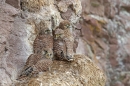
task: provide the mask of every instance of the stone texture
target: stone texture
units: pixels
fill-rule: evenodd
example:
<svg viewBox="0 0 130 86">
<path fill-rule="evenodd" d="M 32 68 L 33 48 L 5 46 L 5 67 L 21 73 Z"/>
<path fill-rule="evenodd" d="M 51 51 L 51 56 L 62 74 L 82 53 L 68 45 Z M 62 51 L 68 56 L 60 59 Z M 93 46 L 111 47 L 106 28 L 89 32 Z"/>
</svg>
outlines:
<svg viewBox="0 0 130 86">
<path fill-rule="evenodd" d="M 38 86 L 43 85 L 48 86 L 52 85 L 53 86 L 104 86 L 105 84 L 105 76 L 101 70 L 87 57 L 83 55 L 74 55 L 75 58 L 74 62 L 55 61 L 54 61 L 50 71 L 49 72 L 45 72 L 40 76 L 37 78 L 33 78 L 28 81 L 27 85 L 30 86 Z M 18 84 L 17 82 L 17 85 L 18 86 L 21 86 L 19 85 Z M 97 77 L 92 77 L 95 76 Z M 23 85 L 24 86 L 27 84 Z"/>
<path fill-rule="evenodd" d="M 84 10 L 83 8 L 83 12 L 89 14 L 93 14 L 101 16 L 104 16 L 104 11 L 103 0 L 97 0 L 99 1 L 95 0 L 80 0 L 82 1 L 82 5 L 84 9 L 85 8 Z"/>
<path fill-rule="evenodd" d="M 119 81 L 115 82 L 116 83 L 112 86 L 124 86 L 124 84 Z"/>
<path fill-rule="evenodd" d="M 27 58 L 32 52 L 32 45 L 35 38 L 39 30 L 45 27 L 48 27 L 50 30 L 55 29 L 56 26 L 63 20 L 60 15 L 60 13 L 56 7 L 54 5 L 54 1 L 52 0 L 27 0 L 29 1 L 23 0 L 20 4 L 19 0 L 4 0 L 0 1 L 0 44 L 0 72 L 2 75 L 0 83 L 1 86 L 9 86 L 16 80 L 17 76 L 20 72 L 25 63 Z M 77 2 L 73 2 L 73 10 L 74 8 L 73 14 L 75 13 L 75 15 L 70 16 L 72 17 L 71 20 L 72 22 L 76 22 L 78 20 L 79 16 L 75 16 L 78 15 L 81 13 L 81 9 L 80 0 L 77 0 Z M 76 18 L 77 20 L 72 20 Z M 22 9 L 22 10 L 20 9 L 21 7 Z M 21 6 L 20 8 L 18 7 Z"/>
<path fill-rule="evenodd" d="M 6 0 L 6 4 L 7 3 L 16 8 L 20 8 L 20 0 Z"/>
<path fill-rule="evenodd" d="M 55 27 L 59 25 L 59 23 L 65 19 L 69 20 L 75 28 L 75 30 L 73 29 L 75 40 L 75 47 L 74 49 L 76 53 L 86 55 L 90 58 L 105 72 L 107 77 L 107 81 L 106 86 L 129 86 L 129 78 L 128 74 L 122 75 L 121 71 L 127 72 L 130 71 L 130 42 L 129 43 L 130 35 L 130 9 L 129 11 L 130 4 L 130 0 L 22 0 L 25 4 L 21 5 L 23 10 L 20 9 L 20 0 L 0 0 L 0 75 L 2 74 L 0 81 L 0 86 L 8 86 L 16 79 L 17 75 L 24 65 L 27 58 L 32 52 L 32 45 L 35 38 L 39 30 L 43 27 L 47 27 L 51 30 L 56 28 Z M 42 85 L 41 82 L 44 82 L 42 78 L 44 74 L 38 79 L 31 79 L 28 85 Z M 58 64 L 62 64 L 66 69 L 67 65 L 63 62 L 59 62 L 61 63 L 56 62 Z M 80 80 L 76 82 L 74 78 L 70 77 L 73 81 L 73 82 L 80 83 Z M 66 85 L 68 81 L 61 81 Z M 45 73 L 50 77 L 49 73 Z M 57 76 L 62 77 L 58 73 Z M 59 71 L 58 69 L 54 71 Z M 59 72 L 62 74 L 64 73 Z M 72 65 L 71 66 L 73 69 Z M 18 86 L 20 85 L 15 85 Z"/>
<path fill-rule="evenodd" d="M 0 17 L 0 45 L 1 49 L 0 54 L 0 71 L 2 75 L 1 79 L 0 77 L 1 83 L 0 81 L 1 86 L 9 86 L 12 82 L 12 81 L 16 79 L 17 75 L 17 74 L 20 70 L 21 66 L 22 68 L 25 60 L 30 52 L 26 50 L 29 50 L 28 45 L 27 47 L 28 43 L 26 41 L 27 34 L 25 30 L 24 23 L 23 23 L 21 18 L 19 17 L 18 16 L 20 12 L 15 8 L 14 7 L 9 5 L 5 3 L 4 2 L 1 6 Z"/>
<path fill-rule="evenodd" d="M 27 0 L 29 1 L 25 0 L 21 0 L 20 2 L 21 8 L 23 11 L 27 11 L 26 10 L 30 12 L 36 12 L 40 11 L 42 6 L 45 4 L 43 0 Z"/>
</svg>

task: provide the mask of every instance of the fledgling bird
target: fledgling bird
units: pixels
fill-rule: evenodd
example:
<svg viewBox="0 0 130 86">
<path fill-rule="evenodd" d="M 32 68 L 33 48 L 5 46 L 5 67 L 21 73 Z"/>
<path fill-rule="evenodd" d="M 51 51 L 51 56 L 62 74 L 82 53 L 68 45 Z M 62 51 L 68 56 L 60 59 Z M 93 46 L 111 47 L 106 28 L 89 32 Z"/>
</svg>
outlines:
<svg viewBox="0 0 130 86">
<path fill-rule="evenodd" d="M 52 59 L 46 59 L 44 58 L 40 60 L 33 66 L 34 71 L 31 73 L 36 74 L 40 72 L 48 71 L 49 69 L 49 68 L 53 62 Z"/>
<path fill-rule="evenodd" d="M 52 49 L 53 51 L 53 37 L 50 30 L 47 28 L 43 28 L 45 29 L 42 29 L 35 39 L 33 45 L 33 49 L 34 53 L 39 54 L 43 52 L 44 50 L 45 52 L 49 49 Z M 42 52 L 42 50 L 43 50 L 43 51 Z M 53 53 L 52 52 L 52 54 L 53 54 Z"/>
<path fill-rule="evenodd" d="M 34 65 L 40 60 L 44 57 L 45 58 L 51 58 L 52 60 L 53 56 L 53 52 L 52 49 L 48 49 L 47 51 L 43 51 L 43 53 L 39 54 L 31 54 L 26 61 L 25 65 L 24 66 L 23 70 L 29 67 L 30 66 Z"/>
<path fill-rule="evenodd" d="M 69 61 L 73 61 L 74 58 L 73 57 L 74 52 L 73 51 L 74 39 L 70 26 L 71 25 L 69 21 L 65 20 L 66 21 L 61 22 L 59 26 L 59 27 L 56 28 L 53 33 L 54 39 L 54 48 L 53 46 L 54 50 L 54 55 L 59 58 L 62 59 Z"/>
<path fill-rule="evenodd" d="M 53 63 L 51 55 L 50 57 L 49 54 L 43 55 L 45 56 L 36 54 L 31 54 L 29 58 L 28 58 L 25 66 L 23 70 L 17 80 L 23 80 L 30 77 L 35 76 L 37 76 L 39 72 L 43 72 L 48 71 L 51 66 L 52 62 Z"/>
<path fill-rule="evenodd" d="M 64 39 L 63 41 L 64 35 L 64 31 L 60 29 L 56 29 L 54 32 L 54 45 L 53 49 L 54 51 L 54 55 L 55 59 L 62 60 L 67 60 L 66 55 L 67 55 L 66 52 L 66 47 Z"/>
<path fill-rule="evenodd" d="M 36 64 L 42 57 L 42 55 L 40 54 L 31 54 L 26 61 L 26 62 L 24 66 L 23 71 L 27 68 L 31 66 Z"/>
</svg>

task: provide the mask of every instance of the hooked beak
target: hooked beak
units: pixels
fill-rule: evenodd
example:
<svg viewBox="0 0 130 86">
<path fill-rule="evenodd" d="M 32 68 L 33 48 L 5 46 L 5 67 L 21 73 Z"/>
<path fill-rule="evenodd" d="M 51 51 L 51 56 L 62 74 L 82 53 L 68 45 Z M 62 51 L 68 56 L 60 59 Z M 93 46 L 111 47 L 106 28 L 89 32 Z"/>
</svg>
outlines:
<svg viewBox="0 0 130 86">
<path fill-rule="evenodd" d="M 60 36 L 56 35 L 56 39 Z"/>
</svg>

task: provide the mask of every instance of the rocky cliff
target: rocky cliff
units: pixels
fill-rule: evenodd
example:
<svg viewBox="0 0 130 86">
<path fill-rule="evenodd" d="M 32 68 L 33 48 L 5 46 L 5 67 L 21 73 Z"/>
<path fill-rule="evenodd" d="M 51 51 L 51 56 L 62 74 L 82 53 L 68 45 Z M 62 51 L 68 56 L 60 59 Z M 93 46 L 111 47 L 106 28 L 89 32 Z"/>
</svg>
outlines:
<svg viewBox="0 0 130 86">
<path fill-rule="evenodd" d="M 129 40 L 130 22 L 130 1 L 128 0 L 20 0 L 0 0 L 0 65 L 0 86 L 8 86 L 12 85 L 21 86 L 77 86 L 104 86 L 105 82 L 105 74 L 107 79 L 106 86 L 130 86 L 130 57 L 129 52 L 130 54 L 129 46 L 130 48 Z M 74 50 L 76 54 L 75 57 L 75 61 L 71 63 L 62 61 L 54 61 L 53 65 L 50 71 L 44 73 L 37 78 L 32 78 L 26 83 L 15 81 L 17 77 L 24 65 L 27 58 L 32 52 L 32 45 L 35 38 L 37 34 L 41 27 L 47 27 L 51 30 L 56 28 L 62 20 L 68 20 L 72 23 L 73 27 L 73 31 L 75 39 L 75 45 Z"/>
</svg>

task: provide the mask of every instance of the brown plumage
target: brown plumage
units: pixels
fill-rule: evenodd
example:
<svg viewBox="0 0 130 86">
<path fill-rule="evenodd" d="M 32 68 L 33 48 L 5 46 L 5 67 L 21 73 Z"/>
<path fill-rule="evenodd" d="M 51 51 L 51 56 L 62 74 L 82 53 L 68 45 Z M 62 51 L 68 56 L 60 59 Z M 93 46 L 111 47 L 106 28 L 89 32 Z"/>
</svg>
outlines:
<svg viewBox="0 0 130 86">
<path fill-rule="evenodd" d="M 59 59 L 63 59 L 68 61 L 72 61 L 73 59 L 73 51 L 74 39 L 73 35 L 71 31 L 70 25 L 72 24 L 68 23 L 70 22 L 66 20 L 62 22 L 61 22 L 59 26 L 59 27 L 56 28 L 53 33 L 54 39 L 54 48 L 53 46 L 54 50 L 54 54 L 56 58 L 57 56 Z"/>
<path fill-rule="evenodd" d="M 42 59 L 36 63 L 33 67 L 34 70 L 33 73 L 36 74 L 40 72 L 43 72 L 49 70 L 49 68 L 53 62 L 52 63 L 52 59 L 42 58 L 44 59 Z"/>
<path fill-rule="evenodd" d="M 64 35 L 63 37 L 64 33 L 63 35 L 62 30 L 59 29 L 59 32 L 58 29 L 56 31 L 55 29 L 55 34 L 54 38 L 55 36 L 54 40 L 54 44 L 53 51 L 54 49 L 53 53 L 54 52 L 55 59 L 64 60 L 66 59 L 67 61 L 66 54 L 66 45 L 64 40 L 63 39 Z"/>
<path fill-rule="evenodd" d="M 49 29 L 47 28 L 45 28 L 41 30 L 40 33 L 39 33 L 34 41 L 33 47 L 34 53 L 35 54 L 32 54 L 29 56 L 23 69 L 20 76 L 19 75 L 18 79 L 22 79 L 22 78 L 35 75 L 39 73 L 40 72 L 42 72 L 48 70 L 51 64 L 52 64 L 53 52 L 53 40 L 52 35 Z"/>
<path fill-rule="evenodd" d="M 29 67 L 36 64 L 41 58 L 42 60 L 42 55 L 41 54 L 37 55 L 39 54 L 31 54 L 26 61 L 25 65 L 23 69 L 24 70 Z"/>
<path fill-rule="evenodd" d="M 27 60 L 26 64 L 23 70 L 17 80 L 23 80 L 23 79 L 28 77 L 37 76 L 39 72 L 43 72 L 49 70 L 49 68 L 53 62 L 52 63 L 52 58 L 50 58 L 51 56 L 48 57 L 48 54 L 46 57 L 44 54 L 44 56 L 36 54 L 31 54 Z"/>
<path fill-rule="evenodd" d="M 66 49 L 67 57 L 68 59 L 73 60 L 73 56 L 74 52 L 73 52 L 74 38 L 72 32 L 71 28 L 72 30 L 71 26 L 70 28 L 71 25 L 69 21 L 68 20 L 64 20 L 64 21 L 60 23 L 59 28 L 63 30 L 64 32 L 64 40 L 66 44 L 66 47 L 67 51 Z"/>
<path fill-rule="evenodd" d="M 70 24 L 71 25 L 69 21 L 67 20 L 65 20 L 61 22 L 59 26 L 60 29 L 64 30 L 70 28 Z"/>
<path fill-rule="evenodd" d="M 48 48 L 50 49 L 45 49 L 48 51 L 44 52 L 45 51 L 41 49 L 41 51 L 44 51 L 42 53 L 38 54 L 31 54 L 26 61 L 25 65 L 23 69 L 23 70 L 29 67 L 30 66 L 34 65 L 40 60 L 43 58 L 52 59 L 53 57 L 53 53 L 52 49 Z M 44 49 L 44 48 L 43 47 L 43 49 Z"/>
<path fill-rule="evenodd" d="M 53 36 L 52 36 L 50 31 L 48 30 L 50 29 L 44 29 L 46 30 L 41 30 L 40 32 L 37 36 L 34 41 L 33 46 L 34 53 L 39 54 L 43 52 L 44 50 L 46 52 L 49 48 L 52 49 L 53 49 Z M 42 50 L 43 50 L 43 51 L 42 52 Z"/>
</svg>

